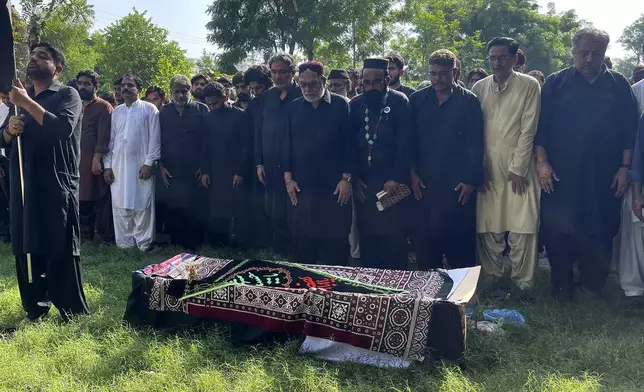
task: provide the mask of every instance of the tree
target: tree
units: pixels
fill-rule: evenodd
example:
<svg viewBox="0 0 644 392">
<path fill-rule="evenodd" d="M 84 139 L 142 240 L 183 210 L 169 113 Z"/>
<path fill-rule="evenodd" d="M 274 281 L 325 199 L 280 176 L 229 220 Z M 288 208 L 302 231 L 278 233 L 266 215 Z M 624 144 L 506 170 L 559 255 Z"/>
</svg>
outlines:
<svg viewBox="0 0 644 392">
<path fill-rule="evenodd" d="M 618 58 L 614 59 L 614 65 L 613 69 L 627 77 L 629 79 L 631 78 L 633 71 L 635 67 L 638 63 L 636 56 L 628 56 L 630 57 Z"/>
<path fill-rule="evenodd" d="M 14 48 L 16 67 L 19 77 L 25 76 L 20 73 L 25 71 L 27 67 L 29 52 L 27 23 L 16 9 L 15 7 L 12 7 L 11 12 L 12 28 L 13 32 Z"/>
<path fill-rule="evenodd" d="M 549 6 L 548 13 L 542 15 L 539 11 L 539 5 L 536 0 L 476 0 L 469 3 L 470 11 L 468 20 L 463 22 L 464 34 L 471 36 L 480 31 L 480 41 L 487 42 L 497 36 L 508 36 L 516 39 L 526 54 L 528 69 L 539 69 L 547 75 L 572 63 L 571 52 L 571 36 L 586 22 L 579 20 L 574 10 L 558 13 L 553 5 Z"/>
<path fill-rule="evenodd" d="M 310 60 L 317 56 L 317 50 L 321 50 L 323 54 L 335 56 L 340 53 L 340 58 L 345 57 L 351 48 L 357 54 L 357 47 L 362 43 L 366 44 L 369 40 L 364 37 L 373 38 L 374 26 L 378 23 L 390 6 L 390 2 L 383 2 L 375 0 L 345 0 L 215 0 L 207 11 L 212 18 L 206 27 L 211 31 L 207 39 L 225 50 L 219 59 L 219 64 L 236 64 L 243 60 L 247 54 L 255 51 L 263 53 L 267 56 L 277 52 L 287 52 L 293 55 L 298 49 Z"/>
<path fill-rule="evenodd" d="M 216 59 L 214 55 L 207 53 L 205 49 L 204 49 L 200 58 L 196 62 L 196 66 L 197 72 L 201 74 L 205 74 L 211 76 L 216 73 L 218 68 Z"/>
<path fill-rule="evenodd" d="M 574 10 L 558 13 L 553 4 L 549 4 L 547 14 L 540 14 L 538 2 L 533 0 L 407 0 L 404 6 L 396 12 L 396 20 L 408 30 L 391 41 L 391 47 L 406 56 L 408 66 L 407 75 L 412 81 L 425 79 L 428 66 L 427 58 L 434 50 L 445 48 L 452 50 L 461 60 L 464 73 L 475 67 L 484 66 L 485 44 L 495 37 L 506 36 L 515 38 L 527 56 L 527 69 L 539 69 L 547 75 L 572 63 L 571 50 L 572 34 L 586 22 L 579 20 Z"/>
<path fill-rule="evenodd" d="M 41 40 L 53 44 L 62 50 L 66 58 L 66 66 L 59 79 L 66 81 L 74 78 L 79 71 L 86 69 L 93 69 L 96 65 L 98 58 L 98 54 L 90 39 L 89 32 L 93 24 L 94 16 L 93 7 L 87 4 L 86 0 L 65 0 L 60 2 L 50 12 L 44 21 L 41 32 Z"/>
<path fill-rule="evenodd" d="M 104 42 L 101 47 L 99 62 L 100 68 L 99 72 L 104 80 L 112 80 L 126 73 L 133 73 L 141 78 L 145 86 L 156 85 L 166 87 L 174 74 L 191 75 L 193 66 L 177 42 L 168 40 L 168 31 L 156 25 L 146 16 L 146 12 L 140 13 L 135 8 L 132 12 L 104 29 Z"/>
<path fill-rule="evenodd" d="M 644 62 L 644 13 L 638 19 L 624 29 L 622 34 L 618 41 L 621 43 L 624 48 L 632 53 L 636 57 L 637 63 Z"/>
<path fill-rule="evenodd" d="M 44 41 L 54 45 L 61 49 L 65 55 L 67 65 L 60 78 L 65 81 L 74 77 L 79 70 L 95 67 L 98 56 L 89 38 L 89 31 L 93 25 L 94 15 L 93 7 L 84 0 L 21 0 L 22 17 L 18 19 L 18 23 L 26 23 L 26 36 L 21 36 L 19 42 L 24 44 L 26 48 L 38 42 Z M 21 54 L 24 58 L 26 62 L 26 55 Z"/>
<path fill-rule="evenodd" d="M 41 41 L 41 32 L 46 19 L 51 15 L 57 6 L 61 4 L 64 0 L 21 0 L 20 3 L 24 19 L 28 21 L 28 38 L 27 45 L 31 46 Z"/>
<path fill-rule="evenodd" d="M 479 31 L 474 31 L 469 34 L 464 33 L 464 27 L 460 22 L 470 18 L 470 11 L 466 2 L 459 0 L 409 0 L 405 5 L 396 15 L 398 21 L 408 26 L 410 34 L 400 36 L 392 41 L 391 48 L 400 53 L 406 58 L 406 79 L 416 82 L 426 79 L 429 66 L 428 61 L 429 55 L 434 51 L 440 49 L 449 49 L 457 55 L 461 61 L 464 70 L 482 65 L 484 54 L 484 44 L 479 38 Z"/>
</svg>

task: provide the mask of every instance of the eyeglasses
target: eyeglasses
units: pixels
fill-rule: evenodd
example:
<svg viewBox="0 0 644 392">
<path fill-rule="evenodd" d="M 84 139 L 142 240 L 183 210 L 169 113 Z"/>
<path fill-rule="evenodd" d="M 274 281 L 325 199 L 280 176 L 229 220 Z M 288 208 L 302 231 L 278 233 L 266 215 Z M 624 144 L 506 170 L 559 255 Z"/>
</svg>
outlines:
<svg viewBox="0 0 644 392">
<path fill-rule="evenodd" d="M 485 59 L 490 63 L 498 63 L 507 61 L 510 57 L 511 56 L 505 55 L 501 56 L 489 56 Z"/>
<path fill-rule="evenodd" d="M 369 80 L 363 79 L 361 84 L 364 86 L 369 87 L 374 86 L 378 86 L 383 84 L 384 80 L 382 79 Z"/>
<path fill-rule="evenodd" d="M 302 90 L 304 90 L 308 88 L 315 89 L 321 86 L 321 81 L 319 80 L 316 81 L 310 82 L 308 83 L 299 81 L 299 85 Z"/>
</svg>

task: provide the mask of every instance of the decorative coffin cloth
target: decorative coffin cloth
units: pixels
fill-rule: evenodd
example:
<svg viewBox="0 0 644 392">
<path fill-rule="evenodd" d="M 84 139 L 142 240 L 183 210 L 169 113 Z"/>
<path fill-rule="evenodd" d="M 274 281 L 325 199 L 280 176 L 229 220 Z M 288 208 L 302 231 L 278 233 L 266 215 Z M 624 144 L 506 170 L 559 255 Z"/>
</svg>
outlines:
<svg viewBox="0 0 644 392">
<path fill-rule="evenodd" d="M 433 271 L 406 271 L 296 264 L 284 262 L 253 260 L 225 260 L 182 254 L 160 264 L 152 265 L 134 273 L 132 291 L 125 319 L 140 325 L 142 308 L 141 298 L 147 297 L 147 311 L 181 313 L 200 318 L 209 318 L 220 321 L 249 324 L 268 331 L 318 337 L 346 343 L 377 352 L 390 354 L 404 359 L 421 360 L 429 353 L 428 338 L 434 305 L 448 295 L 453 281 L 444 273 Z"/>
</svg>

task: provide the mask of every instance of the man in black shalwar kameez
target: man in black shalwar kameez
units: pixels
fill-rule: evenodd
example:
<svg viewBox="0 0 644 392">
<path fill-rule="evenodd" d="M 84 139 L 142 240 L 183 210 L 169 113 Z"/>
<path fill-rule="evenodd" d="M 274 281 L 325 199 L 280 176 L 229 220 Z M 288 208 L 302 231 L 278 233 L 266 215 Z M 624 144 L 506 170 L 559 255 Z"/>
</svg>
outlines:
<svg viewBox="0 0 644 392">
<path fill-rule="evenodd" d="M 250 197 L 251 201 L 251 205 L 247 216 L 249 225 L 249 233 L 250 243 L 248 244 L 251 248 L 262 249 L 270 245 L 271 232 L 265 206 L 265 187 L 254 172 L 248 180 L 248 185 L 252 188 Z M 269 68 L 265 65 L 255 65 L 244 71 L 244 80 L 247 84 L 252 95 L 247 107 L 246 112 L 251 123 L 251 129 L 255 130 L 256 125 L 261 124 L 262 107 L 261 100 L 263 93 L 269 90 L 273 86 Z M 251 151 L 249 152 L 251 163 L 255 156 L 254 150 L 255 146 L 251 143 Z"/>
<path fill-rule="evenodd" d="M 246 217 L 250 208 L 249 195 L 253 184 L 248 180 L 254 175 L 250 155 L 252 144 L 252 127 L 247 113 L 229 103 L 222 84 L 216 82 L 208 85 L 203 90 L 204 98 L 210 109 L 205 118 L 205 135 L 201 157 L 201 185 L 208 190 L 209 209 L 208 228 L 209 239 L 212 246 L 224 246 L 229 245 L 231 225 L 235 218 L 235 226 L 232 233 L 238 236 L 239 245 L 247 246 L 249 241 Z"/>
<path fill-rule="evenodd" d="M 353 185 L 360 240 L 361 261 L 363 266 L 377 268 L 408 269 L 407 246 L 403 227 L 404 221 L 402 202 L 381 212 L 376 208 L 377 198 L 376 194 L 383 190 L 393 192 L 397 184 L 409 184 L 412 155 L 412 150 L 410 137 L 411 117 L 408 100 L 404 94 L 387 88 L 389 80 L 387 72 L 388 59 L 365 59 L 362 77 L 363 94 L 354 98 L 350 103 L 351 131 L 359 144 L 356 178 Z"/>
<path fill-rule="evenodd" d="M 541 229 L 551 268 L 551 280 L 556 298 L 564 302 L 571 301 L 573 292 L 573 264 L 578 262 L 582 287 L 597 295 L 607 280 L 612 253 L 612 243 L 620 224 L 621 198 L 628 185 L 628 176 L 638 123 L 637 103 L 627 80 L 624 76 L 605 67 L 602 62 L 610 39 L 606 33 L 589 27 L 576 33 L 573 40 L 573 54 L 575 65 L 550 76 L 543 85 L 541 112 L 535 143 L 539 184 L 546 194 L 541 199 Z"/>
<path fill-rule="evenodd" d="M 32 47 L 27 73 L 34 85 L 27 92 L 20 83 L 10 91 L 10 101 L 20 108 L 20 116 L 11 118 L 6 128 L 1 130 L 4 147 L 11 147 L 10 162 L 11 195 L 10 200 L 12 248 L 16 259 L 17 276 L 23 307 L 29 319 L 37 319 L 47 314 L 52 303 L 57 307 L 64 319 L 89 312 L 82 286 L 80 252 L 79 193 L 79 168 L 82 104 L 79 94 L 74 88 L 62 85 L 57 79 L 65 67 L 64 55 L 60 50 L 45 43 L 40 43 Z M 24 209 L 21 189 L 18 150 L 16 138 L 21 135 L 24 172 Z M 31 255 L 33 282 L 28 283 L 27 253 Z"/>
<path fill-rule="evenodd" d="M 412 137 L 414 149 L 414 170 L 412 174 L 412 188 L 418 202 L 415 206 L 414 214 L 410 217 L 419 234 L 415 241 L 419 270 L 425 270 L 442 267 L 443 256 L 451 268 L 469 267 L 476 264 L 476 200 L 477 188 L 483 182 L 483 151 L 484 121 L 480 103 L 474 94 L 455 83 L 455 55 L 447 50 L 440 50 L 431 54 L 429 59 L 431 86 L 411 95 L 410 102 L 412 117 Z"/>
<path fill-rule="evenodd" d="M 200 153 L 204 140 L 204 119 L 208 111 L 207 106 L 199 102 L 190 100 L 190 81 L 184 75 L 177 75 L 172 78 L 170 85 L 172 101 L 164 106 L 159 115 L 161 135 L 160 187 L 156 187 L 159 192 L 158 197 L 164 204 L 166 230 L 172 244 L 182 246 L 194 252 L 204 239 L 204 216 L 206 192 L 200 185 Z"/>
<path fill-rule="evenodd" d="M 300 89 L 292 82 L 295 71 L 295 61 L 290 55 L 280 54 L 272 58 L 269 63 L 272 78 L 276 86 L 263 93 L 261 101 L 261 113 L 258 120 L 255 124 L 254 151 L 258 179 L 265 185 L 266 198 L 265 199 L 266 211 L 271 223 L 274 251 L 284 257 L 289 255 L 292 235 L 288 226 L 286 215 L 287 197 L 284 185 L 282 164 L 283 160 L 283 146 L 285 134 L 288 107 L 292 101 L 302 96 Z"/>
<path fill-rule="evenodd" d="M 351 194 L 351 180 L 357 145 L 349 130 L 349 104 L 345 98 L 329 92 L 325 87 L 324 69 L 321 63 L 313 61 L 299 65 L 299 84 L 304 96 L 293 101 L 289 107 L 284 152 L 284 177 L 291 204 L 288 208 L 289 221 L 293 236 L 293 252 L 295 261 L 301 263 L 317 263 L 335 265 L 347 265 L 349 252 L 348 237 L 351 225 L 352 211 L 350 202 Z"/>
</svg>

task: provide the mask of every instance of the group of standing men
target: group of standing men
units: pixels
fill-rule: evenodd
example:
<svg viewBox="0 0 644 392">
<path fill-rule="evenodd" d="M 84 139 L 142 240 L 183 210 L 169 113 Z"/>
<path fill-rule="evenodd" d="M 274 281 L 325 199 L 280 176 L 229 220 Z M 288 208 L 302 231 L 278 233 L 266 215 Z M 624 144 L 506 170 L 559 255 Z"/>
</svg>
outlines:
<svg viewBox="0 0 644 392">
<path fill-rule="evenodd" d="M 572 49 L 575 65 L 549 76 L 542 89 L 537 79 L 514 70 L 519 45 L 512 38 L 494 38 L 486 47 L 492 75 L 477 82 L 470 91 L 459 85 L 460 64 L 449 50 L 438 50 L 429 57 L 431 86 L 415 91 L 399 83 L 405 67 L 400 57 L 366 59 L 359 78 L 361 95 L 346 97 L 357 89 L 346 71 L 332 70 L 327 81 L 323 65 L 315 60 L 296 65 L 292 56 L 281 54 L 236 76 L 228 86 L 197 74 L 192 80 L 177 74 L 170 82 L 171 101 L 162 106 L 139 99 L 143 87 L 139 78 L 128 73 L 115 82 L 116 108 L 96 96 L 100 78 L 92 71 L 79 72 L 74 89 L 57 81 L 65 65 L 63 53 L 44 42 L 33 47 L 27 73 L 34 85 L 26 91 L 19 83 L 8 96 L 21 112 L 2 127 L 3 145 L 10 150 L 12 240 L 24 309 L 30 318 L 41 317 L 53 302 L 65 317 L 88 312 L 82 288 L 79 251 L 82 232 L 88 239 L 96 231 L 104 242 L 148 250 L 157 230 L 155 209 L 163 208 L 163 226 L 173 243 L 195 250 L 206 237 L 214 245 L 227 245 L 232 226 L 250 244 L 263 236 L 279 255 L 307 263 L 346 264 L 350 245 L 360 252 L 362 266 L 395 269 L 407 269 L 408 242 L 415 248 L 420 269 L 470 266 L 480 262 L 485 279 L 494 281 L 503 275 L 502 253 L 509 246 L 513 282 L 521 289 L 531 288 L 536 265 L 540 232 L 550 259 L 554 294 L 563 302 L 573 299 L 573 263 L 578 262 L 583 287 L 598 294 L 607 279 L 612 242 L 620 223 L 620 199 L 626 191 L 638 124 L 638 105 L 627 79 L 605 67 L 603 59 L 610 38 L 605 32 L 586 27 L 574 36 Z M 376 206 L 379 193 L 397 194 L 407 183 L 415 196 L 380 212 Z M 21 191 L 16 137 L 21 136 L 25 195 Z M 633 211 L 641 218 L 642 192 L 633 192 Z M 29 282 L 27 259 L 31 260 L 33 282 Z M 239 99 L 229 100 L 233 87 Z"/>
</svg>

